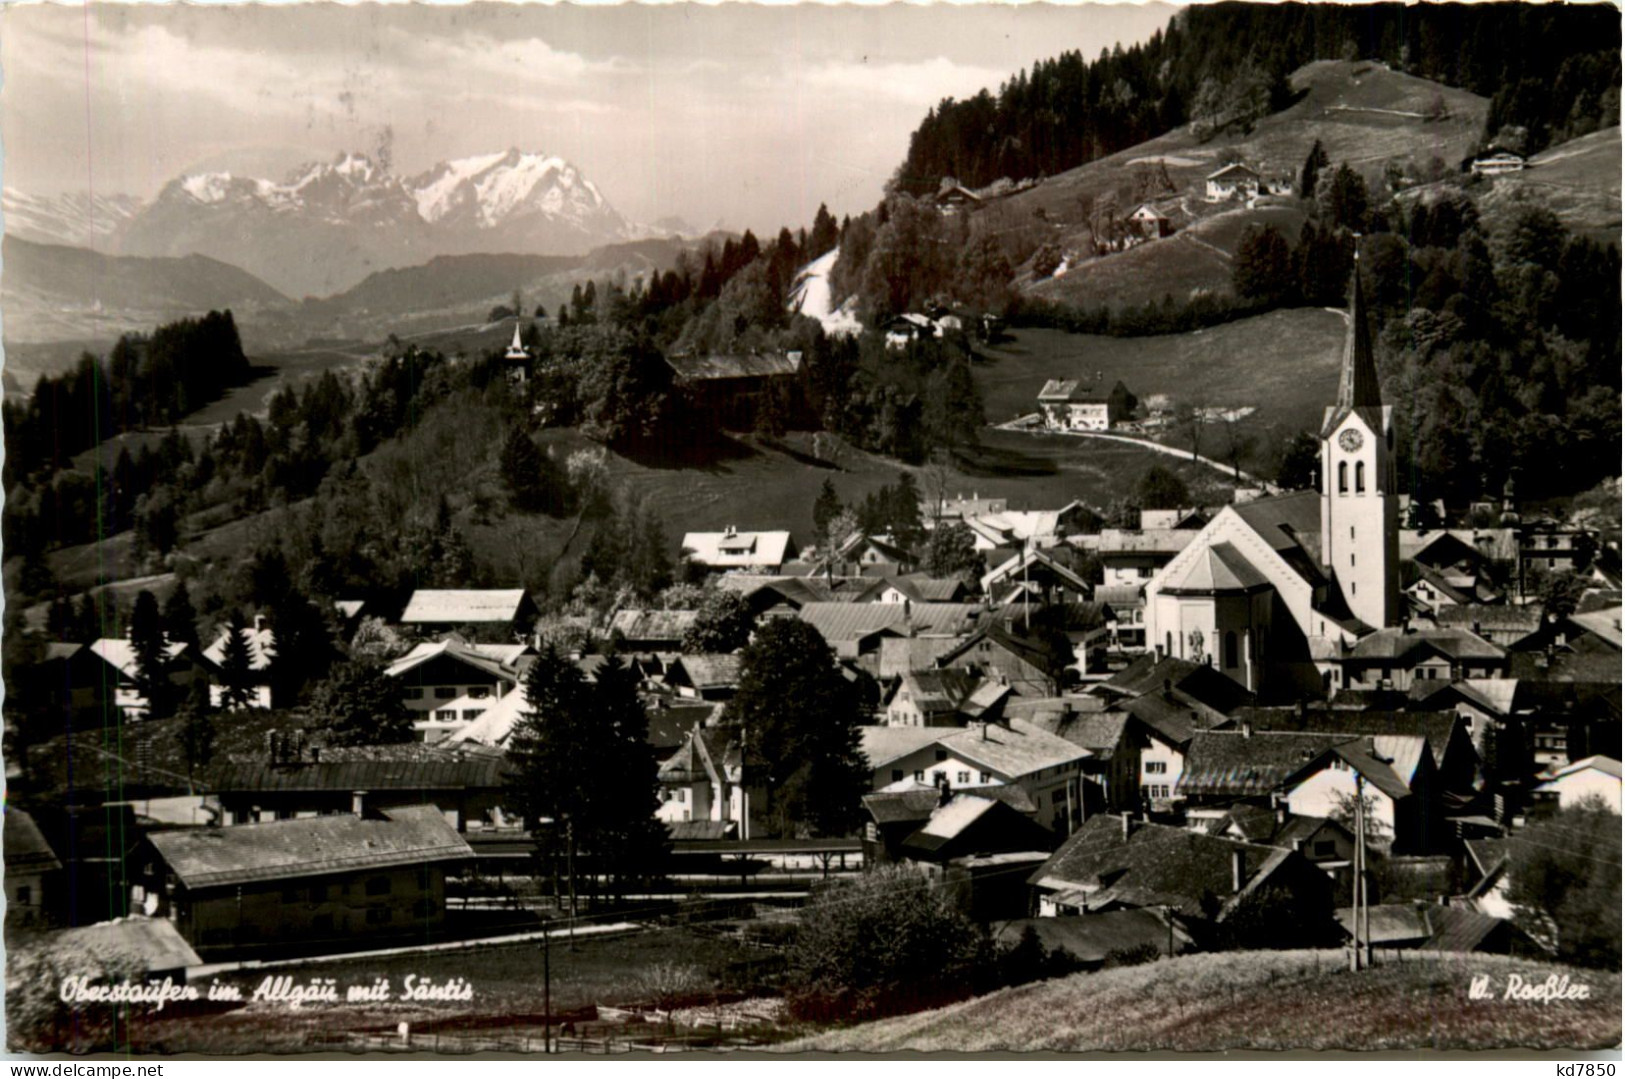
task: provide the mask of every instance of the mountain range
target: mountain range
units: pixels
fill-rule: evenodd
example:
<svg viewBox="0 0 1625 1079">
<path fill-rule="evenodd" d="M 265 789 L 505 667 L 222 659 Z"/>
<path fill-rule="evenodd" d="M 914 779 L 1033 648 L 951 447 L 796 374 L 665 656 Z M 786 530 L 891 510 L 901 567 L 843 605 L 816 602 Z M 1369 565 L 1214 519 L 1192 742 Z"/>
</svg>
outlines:
<svg viewBox="0 0 1625 1079">
<path fill-rule="evenodd" d="M 122 196 L 91 196 L 79 193 L 44 198 L 8 190 L 3 198 L 9 233 L 32 241 L 95 248 L 108 253 L 152 257 L 207 256 L 242 268 L 288 296 L 327 296 L 346 290 L 376 271 L 421 264 L 439 256 L 488 253 L 578 255 L 602 245 L 643 235 L 611 206 L 593 182 L 562 158 L 513 150 L 445 161 L 413 176 L 401 176 L 363 154 L 348 153 L 297 168 L 281 181 L 224 172 L 201 172 L 175 177 L 148 203 Z"/>
</svg>

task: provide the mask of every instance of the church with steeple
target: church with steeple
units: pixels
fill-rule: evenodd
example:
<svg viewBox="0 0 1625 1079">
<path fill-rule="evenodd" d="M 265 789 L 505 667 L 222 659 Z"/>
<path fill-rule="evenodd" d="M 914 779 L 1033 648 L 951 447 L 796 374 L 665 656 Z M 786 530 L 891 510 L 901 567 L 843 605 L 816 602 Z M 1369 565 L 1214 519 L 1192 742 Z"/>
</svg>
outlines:
<svg viewBox="0 0 1625 1079">
<path fill-rule="evenodd" d="M 1184 550 L 1145 585 L 1147 646 L 1159 653 L 1215 667 L 1266 701 L 1295 699 L 1336 689 L 1343 657 L 1362 638 L 1399 621 L 1398 493 L 1392 406 L 1383 405 L 1357 262 L 1349 296 L 1348 326 L 1335 402 L 1326 408 L 1321 429 L 1320 490 L 1294 492 L 1224 507 Z"/>
</svg>

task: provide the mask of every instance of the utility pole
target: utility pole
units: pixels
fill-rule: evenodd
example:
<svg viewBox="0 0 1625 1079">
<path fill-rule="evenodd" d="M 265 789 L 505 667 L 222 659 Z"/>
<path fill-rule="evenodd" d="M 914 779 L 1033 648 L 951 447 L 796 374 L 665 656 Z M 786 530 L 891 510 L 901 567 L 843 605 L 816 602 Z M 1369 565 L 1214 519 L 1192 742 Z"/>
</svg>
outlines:
<svg viewBox="0 0 1625 1079">
<path fill-rule="evenodd" d="M 1360 815 L 1359 839 L 1361 851 L 1361 870 L 1359 882 L 1361 929 L 1364 952 L 1363 958 L 1364 964 L 1368 969 L 1372 964 L 1372 945 L 1369 918 L 1369 900 L 1367 878 L 1367 822 L 1363 794 L 1364 777 L 1356 772 L 1356 789 Z"/>
<path fill-rule="evenodd" d="M 550 943 L 551 929 L 544 929 L 543 941 L 544 947 L 544 1053 L 551 1053 L 551 1002 Z"/>
<path fill-rule="evenodd" d="M 1365 834 L 1363 809 L 1362 781 L 1356 773 L 1356 796 L 1354 810 L 1354 818 L 1356 844 L 1354 854 L 1354 875 L 1351 885 L 1352 916 L 1351 921 L 1352 936 L 1350 957 L 1351 971 L 1356 972 L 1362 969 L 1362 956 L 1360 942 L 1362 926 L 1361 915 L 1361 900 L 1363 889 Z"/>
<path fill-rule="evenodd" d="M 570 912 L 568 924 L 570 950 L 574 951 L 575 946 L 574 930 L 577 911 L 577 901 L 575 859 L 575 843 L 573 821 L 573 816 L 567 824 L 567 846 Z"/>
</svg>

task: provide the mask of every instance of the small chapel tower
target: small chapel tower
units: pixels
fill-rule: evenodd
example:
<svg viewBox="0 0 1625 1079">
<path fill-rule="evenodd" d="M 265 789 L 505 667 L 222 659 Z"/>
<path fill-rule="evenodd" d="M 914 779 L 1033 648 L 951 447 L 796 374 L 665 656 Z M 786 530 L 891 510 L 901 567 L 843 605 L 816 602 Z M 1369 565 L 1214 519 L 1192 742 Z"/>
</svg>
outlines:
<svg viewBox="0 0 1625 1079">
<path fill-rule="evenodd" d="M 1383 405 L 1363 300 L 1357 255 L 1352 276 L 1347 332 L 1336 404 L 1326 409 L 1321 435 L 1322 562 L 1352 615 L 1372 628 L 1385 628 L 1399 622 L 1397 482 L 1392 407 Z"/>
</svg>

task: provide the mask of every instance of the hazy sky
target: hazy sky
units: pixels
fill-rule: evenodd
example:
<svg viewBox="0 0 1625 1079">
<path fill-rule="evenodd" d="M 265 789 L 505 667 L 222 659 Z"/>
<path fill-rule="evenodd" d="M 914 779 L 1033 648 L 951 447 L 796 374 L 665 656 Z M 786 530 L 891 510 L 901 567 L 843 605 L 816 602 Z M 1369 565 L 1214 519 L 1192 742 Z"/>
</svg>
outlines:
<svg viewBox="0 0 1625 1079">
<path fill-rule="evenodd" d="M 468 6 L 6 6 L 0 18 L 0 127 L 4 185 L 37 195 L 84 189 L 148 196 L 181 172 L 218 168 L 279 179 L 300 162 L 389 146 L 396 171 L 410 174 L 442 159 L 516 147 L 568 157 L 633 221 L 678 214 L 693 224 L 771 229 L 809 223 L 820 200 L 839 215 L 869 207 L 906 151 L 908 134 L 936 101 L 992 87 L 1038 59 L 1076 48 L 1092 59 L 1103 47 L 1145 39 L 1176 10 L 1169 5 L 995 6 L 527 6 L 484 3 Z"/>
</svg>

